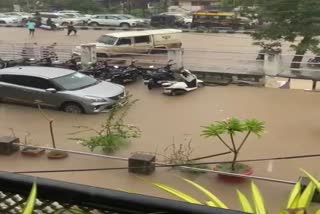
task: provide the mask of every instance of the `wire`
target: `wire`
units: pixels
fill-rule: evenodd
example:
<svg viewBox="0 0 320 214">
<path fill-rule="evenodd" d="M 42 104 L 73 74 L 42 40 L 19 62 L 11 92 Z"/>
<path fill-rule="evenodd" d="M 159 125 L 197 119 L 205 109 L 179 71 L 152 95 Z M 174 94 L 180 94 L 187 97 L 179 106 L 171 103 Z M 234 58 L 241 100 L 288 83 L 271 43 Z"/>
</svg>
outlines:
<svg viewBox="0 0 320 214">
<path fill-rule="evenodd" d="M 23 171 L 14 171 L 11 173 L 23 173 L 27 174 L 34 173 L 44 173 L 65 172 L 75 172 L 96 171 L 106 171 L 119 170 L 140 169 L 144 169 L 147 167 L 143 166 L 141 167 L 118 167 L 98 168 L 94 168 L 76 169 L 72 169 L 50 170 L 45 170 Z M 308 155 L 291 156 L 279 157 L 267 158 L 255 159 L 238 160 L 237 163 L 256 162 L 264 161 L 277 160 L 287 160 L 294 159 L 309 158 L 320 157 L 320 154 L 312 154 Z M 232 161 L 217 161 L 213 162 L 209 162 L 178 164 L 170 164 L 155 162 L 155 167 L 158 168 L 176 167 L 180 167 L 197 166 L 202 165 L 219 164 L 232 163 Z M 195 170 L 200 168 L 191 167 L 189 168 L 195 169 Z"/>
</svg>

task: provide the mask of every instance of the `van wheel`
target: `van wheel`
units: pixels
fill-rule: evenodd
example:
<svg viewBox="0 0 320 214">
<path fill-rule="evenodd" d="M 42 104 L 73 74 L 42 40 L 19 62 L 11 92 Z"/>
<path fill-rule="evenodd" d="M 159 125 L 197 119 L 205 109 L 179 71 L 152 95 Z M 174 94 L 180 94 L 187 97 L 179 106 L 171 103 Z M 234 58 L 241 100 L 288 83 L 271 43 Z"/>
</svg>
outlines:
<svg viewBox="0 0 320 214">
<path fill-rule="evenodd" d="M 121 22 L 120 27 L 126 28 L 130 28 L 130 24 L 126 23 L 122 23 Z"/>
<path fill-rule="evenodd" d="M 77 114 L 84 113 L 83 107 L 77 103 L 72 102 L 68 102 L 68 103 L 63 104 L 62 109 L 64 112 Z"/>
<path fill-rule="evenodd" d="M 67 22 L 64 22 L 60 25 L 65 26 L 69 25 L 68 24 Z"/>
</svg>

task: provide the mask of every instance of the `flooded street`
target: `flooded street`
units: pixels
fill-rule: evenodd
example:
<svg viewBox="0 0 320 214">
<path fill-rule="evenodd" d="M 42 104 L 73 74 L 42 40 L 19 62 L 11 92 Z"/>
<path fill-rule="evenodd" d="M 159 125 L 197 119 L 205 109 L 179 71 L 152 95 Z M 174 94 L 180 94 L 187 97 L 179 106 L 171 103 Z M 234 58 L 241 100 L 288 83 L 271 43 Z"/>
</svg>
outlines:
<svg viewBox="0 0 320 214">
<path fill-rule="evenodd" d="M 241 152 L 239 159 L 247 159 L 281 157 L 317 153 L 320 149 L 320 129 L 319 94 L 300 90 L 288 90 L 232 86 L 222 87 L 205 87 L 183 96 L 171 97 L 162 95 L 160 90 L 149 91 L 140 81 L 126 88 L 138 101 L 129 112 L 127 119 L 129 123 L 137 125 L 142 130 L 142 136 L 134 141 L 114 155 L 128 157 L 135 152 L 145 152 L 162 154 L 157 157 L 161 162 L 166 147 L 173 143 L 185 143 L 184 138 L 188 137 L 192 139 L 192 145 L 194 149 L 193 158 L 219 153 L 226 152 L 226 148 L 215 139 L 206 139 L 200 136 L 202 127 L 212 122 L 232 117 L 247 118 L 256 118 L 266 122 L 266 133 L 259 139 L 252 135 Z M 153 186 L 152 181 L 160 182 L 184 191 L 202 200 L 206 199 L 192 187 L 182 181 L 177 175 L 181 175 L 189 178 L 209 189 L 231 208 L 239 209 L 236 193 L 236 189 L 240 189 L 245 193 L 250 194 L 249 181 L 241 184 L 226 184 L 217 179 L 216 175 L 208 173 L 199 175 L 182 174 L 177 171 L 166 168 L 157 168 L 155 173 L 147 178 L 130 174 L 125 170 L 120 170 L 81 172 L 47 173 L 31 174 L 38 176 L 84 184 L 174 199 L 171 195 Z M 26 135 L 30 133 L 29 144 L 50 146 L 50 136 L 48 123 L 36 108 L 10 104 L 0 103 L 0 135 L 16 135 L 23 142 Z M 4 171 L 23 172 L 34 170 L 74 169 L 113 167 L 126 167 L 128 162 L 86 156 L 72 155 L 64 160 L 49 160 L 44 157 L 40 158 L 26 158 L 16 154 L 8 157 L 0 156 L 0 169 Z M 86 126 L 98 129 L 106 118 L 106 113 L 90 115 L 74 115 L 46 109 L 45 113 L 54 120 L 54 131 L 58 148 L 89 152 L 89 150 L 71 139 L 73 137 L 87 137 L 94 133 L 89 132 L 78 135 L 70 134 L 79 130 L 73 126 Z M 298 169 L 303 168 L 319 177 L 319 158 L 256 162 L 248 163 L 254 168 L 254 175 L 292 181 L 297 181 L 302 174 Z M 192 42 L 195 34 L 183 34 L 182 39 L 186 48 L 192 49 L 213 50 L 222 52 L 241 51 L 251 53 L 257 52 L 257 47 L 251 45 L 252 41 L 248 35 L 231 35 L 225 36 L 201 35 L 196 42 Z M 41 32 L 41 36 L 36 31 L 36 37 L 32 39 L 28 37 L 25 29 L 10 29 L 0 28 L 0 43 L 11 42 L 37 42 L 47 44 L 53 42 L 66 45 L 74 45 L 84 42 L 91 42 L 105 31 L 81 31 L 78 37 L 67 37 L 61 32 Z M 284 205 L 292 185 L 261 181 L 255 181 L 260 188 L 265 198 L 270 213 L 275 213 Z M 214 158 L 204 161 L 221 161 L 230 160 L 231 156 L 228 155 Z M 7 32 L 10 36 L 5 36 L 3 32 Z"/>
<path fill-rule="evenodd" d="M 206 87 L 185 96 L 175 97 L 162 96 L 159 90 L 148 91 L 142 83 L 137 83 L 127 88 L 139 101 L 131 110 L 128 116 L 128 122 L 139 126 L 142 131 L 142 136 L 116 154 L 127 158 L 135 151 L 163 153 L 164 149 L 174 141 L 178 144 L 182 143 L 185 135 L 191 136 L 194 150 L 193 158 L 227 151 L 217 140 L 205 139 L 200 136 L 201 126 L 206 125 L 211 122 L 234 116 L 242 118 L 256 118 L 266 121 L 267 131 L 260 140 L 251 136 L 239 159 L 247 159 L 277 157 L 306 154 L 313 154 L 320 150 L 318 122 L 320 115 L 317 111 L 320 101 L 317 93 L 311 93 L 303 91 L 238 87 Z M 51 178 L 116 189 L 171 198 L 169 194 L 155 188 L 149 183 L 149 179 L 168 184 L 177 188 L 185 189 L 188 185 L 183 183 L 176 176 L 177 172 L 163 168 L 158 168 L 155 174 L 143 180 L 122 170 L 87 172 L 57 173 L 46 173 L 37 175 Z M 0 135 L 10 135 L 10 128 L 14 128 L 14 133 L 22 139 L 27 132 L 31 133 L 32 144 L 50 146 L 50 137 L 47 123 L 36 108 L 5 104 L 1 104 L 0 111 Z M 20 158 L 16 156 L 6 157 L 0 157 L 1 170 L 17 171 L 117 167 L 123 167 L 128 166 L 126 162 L 76 155 L 73 155 L 66 160 L 50 161 L 44 158 L 40 159 Z M 77 130 L 72 126 L 81 125 L 98 128 L 105 118 L 106 114 L 88 115 L 73 115 L 47 109 L 45 113 L 55 120 L 55 133 L 58 147 L 82 151 L 89 151 L 85 148 L 70 139 L 71 133 Z M 313 163 L 319 159 L 316 158 L 293 160 L 249 163 L 254 167 L 255 175 L 295 181 L 301 174 L 298 168 L 304 168 L 317 175 L 317 165 Z M 248 189 L 249 182 L 238 185 L 227 185 L 216 179 L 216 175 L 210 174 L 190 177 L 219 195 L 231 207 L 238 208 L 235 188 Z M 266 198 L 267 204 L 275 204 L 270 209 L 277 209 L 281 207 L 291 186 L 284 184 L 256 181 Z M 211 160 L 230 160 L 230 155 Z M 196 191 L 191 188 L 186 189 L 196 196 Z"/>
</svg>

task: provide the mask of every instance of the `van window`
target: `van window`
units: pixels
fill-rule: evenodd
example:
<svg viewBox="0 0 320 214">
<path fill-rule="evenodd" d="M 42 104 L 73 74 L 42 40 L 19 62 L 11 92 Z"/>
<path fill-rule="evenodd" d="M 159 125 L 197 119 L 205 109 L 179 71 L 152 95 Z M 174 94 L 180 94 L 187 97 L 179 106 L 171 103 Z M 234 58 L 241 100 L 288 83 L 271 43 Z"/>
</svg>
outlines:
<svg viewBox="0 0 320 214">
<path fill-rule="evenodd" d="M 120 38 L 117 43 L 117 46 L 126 45 L 131 45 L 131 39 L 129 38 Z"/>
<path fill-rule="evenodd" d="M 139 37 L 134 37 L 134 42 L 135 44 L 142 43 L 150 43 L 150 36 L 137 36 Z"/>
<path fill-rule="evenodd" d="M 97 42 L 106 44 L 107 45 L 114 45 L 117 39 L 118 38 L 106 35 L 103 35 L 99 37 L 97 41 Z"/>
</svg>

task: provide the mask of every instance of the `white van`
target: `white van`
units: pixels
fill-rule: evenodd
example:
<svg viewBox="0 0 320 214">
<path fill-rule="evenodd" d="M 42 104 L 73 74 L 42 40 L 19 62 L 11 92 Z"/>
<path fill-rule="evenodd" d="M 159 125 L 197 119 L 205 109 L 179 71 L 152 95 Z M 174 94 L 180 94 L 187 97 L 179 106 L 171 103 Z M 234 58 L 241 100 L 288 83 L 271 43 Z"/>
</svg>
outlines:
<svg viewBox="0 0 320 214">
<path fill-rule="evenodd" d="M 125 53 L 150 53 L 155 50 L 164 50 L 172 48 L 181 48 L 182 44 L 179 35 L 182 31 L 174 29 L 162 29 L 160 30 L 134 31 L 130 31 L 114 33 L 102 35 L 98 39 L 96 43 L 89 43 L 96 45 L 97 57 L 110 57 L 114 55 L 119 55 Z M 81 46 L 77 46 L 72 54 L 80 56 L 81 50 Z"/>
</svg>

